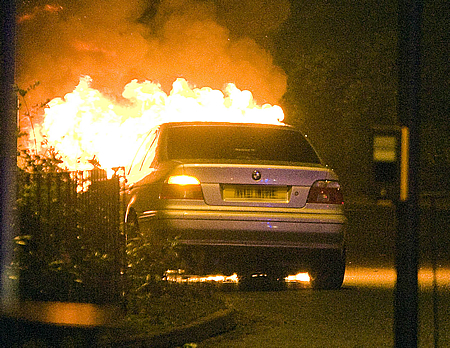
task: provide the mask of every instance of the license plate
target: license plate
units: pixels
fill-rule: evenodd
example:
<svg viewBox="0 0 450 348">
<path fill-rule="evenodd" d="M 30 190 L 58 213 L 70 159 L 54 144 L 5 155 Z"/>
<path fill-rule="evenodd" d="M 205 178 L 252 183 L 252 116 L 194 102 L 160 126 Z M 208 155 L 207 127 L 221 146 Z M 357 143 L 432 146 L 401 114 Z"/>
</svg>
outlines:
<svg viewBox="0 0 450 348">
<path fill-rule="evenodd" d="M 288 202 L 288 186 L 273 186 L 251 185 L 224 185 L 222 191 L 223 199 L 226 201 L 248 201 L 261 202 L 259 201 L 268 202 Z"/>
</svg>

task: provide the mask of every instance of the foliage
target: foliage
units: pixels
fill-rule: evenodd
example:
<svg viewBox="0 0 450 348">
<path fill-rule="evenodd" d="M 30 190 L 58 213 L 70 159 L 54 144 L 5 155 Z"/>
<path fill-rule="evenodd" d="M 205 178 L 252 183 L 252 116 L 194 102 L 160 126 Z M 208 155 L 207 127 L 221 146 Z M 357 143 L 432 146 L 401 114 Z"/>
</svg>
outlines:
<svg viewBox="0 0 450 348">
<path fill-rule="evenodd" d="M 395 39 L 392 32 L 374 36 L 371 41 L 344 52 L 326 48 L 318 48 L 313 52 L 304 52 L 295 57 L 289 68 L 288 91 L 284 97 L 289 122 L 295 124 L 306 133 L 327 164 L 336 170 L 347 194 L 356 195 L 371 195 L 369 190 L 371 174 L 371 145 L 372 127 L 376 125 L 396 125 L 396 94 Z"/>
<path fill-rule="evenodd" d="M 61 162 L 56 152 L 50 151 L 43 155 L 34 154 L 27 150 L 21 150 L 21 167 L 19 171 L 17 208 L 18 212 L 19 233 L 15 240 L 15 255 L 11 270 L 19 283 L 19 294 L 22 299 L 82 302 L 108 302 L 117 300 L 118 294 L 120 250 L 118 247 L 120 230 L 119 215 L 119 202 L 114 203 L 114 196 L 118 198 L 117 183 L 113 180 L 92 181 L 93 172 L 83 173 L 72 173 L 63 171 L 59 166 Z M 88 187 L 89 182 L 89 188 L 84 191 L 79 189 Z"/>
<path fill-rule="evenodd" d="M 78 276 L 75 267 L 67 259 L 67 245 L 64 247 L 54 244 L 58 231 L 50 216 L 42 216 L 42 206 L 52 210 L 60 203 L 51 199 L 56 189 L 54 182 L 46 180 L 43 175 L 59 173 L 61 171 L 58 166 L 59 161 L 55 153 L 49 157 L 36 155 L 25 149 L 20 151 L 20 162 L 22 166 L 19 170 L 17 208 L 18 212 L 19 234 L 15 239 L 15 257 L 12 265 L 19 281 L 19 290 L 21 298 L 40 300 L 46 299 L 65 300 L 60 292 L 65 292 L 70 284 L 74 283 Z"/>
<path fill-rule="evenodd" d="M 315 2 L 292 2 L 292 16 L 283 26 L 277 36 L 277 49 L 274 53 L 276 61 L 285 70 L 288 77 L 288 87 L 282 101 L 288 123 L 293 124 L 304 131 L 326 163 L 336 170 L 344 187 L 346 195 L 354 198 L 369 197 L 373 194 L 371 145 L 372 125 L 397 125 L 397 69 L 396 65 L 397 53 L 396 8 L 394 3 L 382 3 L 371 1 L 360 3 L 344 3 L 337 1 L 321 1 Z"/>
<path fill-rule="evenodd" d="M 29 149 L 23 149 L 19 150 L 19 156 L 20 170 L 26 173 L 60 173 L 64 171 L 60 166 L 63 162 L 57 152 L 51 147 L 46 154 L 42 155 L 31 153 Z"/>
<path fill-rule="evenodd" d="M 128 302 L 130 313 L 146 312 L 139 303 L 145 303 L 147 298 L 161 298 L 168 294 L 168 284 L 164 279 L 167 270 L 172 269 L 178 269 L 180 260 L 180 256 L 178 252 L 178 247 L 177 238 L 160 240 L 157 244 L 151 235 L 142 231 L 139 227 L 135 217 L 128 220 L 126 228 L 127 236 L 127 245 L 126 249 L 127 257 Z"/>
<path fill-rule="evenodd" d="M 177 243 L 176 239 L 155 245 L 147 234 L 138 231 L 134 234 L 134 238 L 129 238 L 127 244 L 127 260 L 128 264 L 127 273 L 128 279 L 130 283 L 130 292 L 138 295 L 146 293 L 160 294 L 163 291 L 160 283 L 164 276 L 165 272 L 169 269 L 173 269 L 177 265 L 178 255 L 176 251 L 176 247 Z"/>
<path fill-rule="evenodd" d="M 50 157 L 34 155 L 28 151 L 22 151 L 24 167 L 20 169 L 18 204 L 20 227 L 20 234 L 15 239 L 15 257 L 12 269 L 17 275 L 21 299 L 33 300 L 105 303 L 117 303 L 123 299 L 118 297 L 121 291 L 126 291 L 127 315 L 124 324 L 133 334 L 152 334 L 190 323 L 225 307 L 224 303 L 216 297 L 214 288 L 208 284 L 181 284 L 165 281 L 163 277 L 165 270 L 178 266 L 177 239 L 162 243 L 156 248 L 147 235 L 139 231 L 127 231 L 131 234 L 127 244 L 127 277 L 129 281 L 124 288 L 118 278 L 123 255 L 111 254 L 108 244 L 114 242 L 105 226 L 109 208 L 98 201 L 112 201 L 109 190 L 117 191 L 117 186 L 112 188 L 107 182 L 94 180 L 86 191 L 76 192 L 76 177 L 59 169 L 57 153 Z M 58 187 L 58 179 L 72 187 L 72 191 L 66 191 Z M 115 210 L 114 214 L 119 220 L 120 212 Z M 40 177 L 41 181 L 33 180 L 32 177 Z M 84 204 L 76 204 L 76 198 Z M 116 226 L 120 226 L 120 222 L 116 220 Z M 62 196 L 71 198 L 65 201 Z M 123 234 L 114 235 L 120 238 Z M 44 211 L 52 212 L 46 215 Z"/>
<path fill-rule="evenodd" d="M 155 246 L 148 235 L 138 230 L 129 230 L 127 243 L 121 230 L 122 211 L 119 193 L 120 189 L 118 177 L 108 180 L 102 177 L 102 171 L 97 169 L 90 172 L 65 172 L 59 167 L 60 161 L 57 152 L 51 151 L 44 155 L 36 155 L 27 150 L 20 151 L 22 167 L 19 172 L 18 205 L 20 234 L 15 239 L 16 247 L 13 268 L 20 283 L 20 295 L 24 298 L 39 300 L 77 301 L 94 302 L 117 301 L 120 293 L 126 292 L 130 304 L 135 303 L 144 296 L 163 296 L 166 289 L 167 282 L 162 281 L 166 270 L 178 267 L 177 239 L 164 240 Z M 119 275 L 126 265 L 126 281 Z"/>
<path fill-rule="evenodd" d="M 167 270 L 177 270 L 185 262 L 181 256 L 177 239 L 165 240 L 155 243 L 148 234 L 142 232 L 135 221 L 131 220 L 127 225 L 127 233 L 129 237 L 127 243 L 127 276 L 129 283 L 127 287 L 129 291 L 127 295 L 127 326 L 135 334 L 153 334 L 162 332 L 172 328 L 188 324 L 226 308 L 225 303 L 216 296 L 216 289 L 213 284 L 203 283 L 180 283 L 167 280 L 165 274 Z M 196 346 L 187 344 L 185 347 Z"/>
<path fill-rule="evenodd" d="M 136 328 L 141 324 L 154 327 L 157 326 L 184 325 L 195 320 L 208 315 L 220 309 L 224 309 L 226 305 L 215 296 L 216 291 L 213 284 L 199 283 L 179 283 L 164 281 L 160 283 L 161 292 L 159 294 L 155 293 L 142 293 L 132 297 L 133 301 L 128 303 L 128 317 L 130 322 L 137 322 Z"/>
<path fill-rule="evenodd" d="M 37 152 L 38 147 L 36 134 L 34 120 L 35 115 L 47 105 L 50 100 L 48 99 L 43 103 L 38 104 L 30 107 L 28 104 L 26 96 L 31 91 L 36 89 L 40 85 L 40 81 L 36 81 L 36 82 L 29 86 L 25 89 L 20 88 L 19 86 L 15 86 L 15 91 L 17 95 L 19 103 L 18 107 L 19 111 L 23 111 L 24 112 L 19 112 L 20 116 L 18 127 L 18 134 L 19 138 L 25 136 L 30 135 L 21 130 L 20 121 L 24 119 L 28 120 L 34 142 L 35 155 Z"/>
<path fill-rule="evenodd" d="M 19 234 L 15 239 L 15 257 L 11 269 L 14 278 L 18 280 L 19 296 L 29 300 L 77 301 L 98 303 L 119 301 L 119 294 L 126 293 L 130 313 L 148 312 L 145 303 L 158 301 L 170 297 L 187 296 L 185 292 L 163 280 L 165 270 L 177 268 L 179 264 L 176 239 L 160 241 L 156 246 L 151 240 L 149 236 L 138 229 L 129 228 L 127 242 L 122 227 L 124 202 L 120 201 L 120 181 L 117 176 L 107 181 L 104 171 L 97 168 L 89 172 L 68 172 L 61 168 L 62 160 L 53 148 L 47 148 L 46 152 L 40 154 L 29 149 L 22 149 L 18 151 L 20 165 L 17 207 L 19 215 Z M 26 94 L 37 86 L 37 83 L 25 90 L 17 88 L 17 93 L 26 107 Z M 28 108 L 25 114 L 32 121 L 31 113 Z"/>
</svg>

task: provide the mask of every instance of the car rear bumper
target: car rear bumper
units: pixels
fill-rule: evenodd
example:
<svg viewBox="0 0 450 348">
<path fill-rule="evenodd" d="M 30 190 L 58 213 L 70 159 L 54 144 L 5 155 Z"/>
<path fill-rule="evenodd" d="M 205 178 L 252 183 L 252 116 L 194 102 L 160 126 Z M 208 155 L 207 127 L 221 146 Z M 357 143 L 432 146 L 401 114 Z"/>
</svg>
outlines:
<svg viewBox="0 0 450 348">
<path fill-rule="evenodd" d="M 342 249 L 344 245 L 346 220 L 343 214 L 317 213 L 318 212 L 287 213 L 275 212 L 269 215 L 267 211 L 260 213 L 254 212 L 224 211 L 220 212 L 183 210 L 163 210 L 143 213 L 139 219 L 139 224 L 142 230 L 164 239 L 175 236 L 180 244 L 196 246 L 251 247 L 278 248 L 314 249 Z"/>
</svg>

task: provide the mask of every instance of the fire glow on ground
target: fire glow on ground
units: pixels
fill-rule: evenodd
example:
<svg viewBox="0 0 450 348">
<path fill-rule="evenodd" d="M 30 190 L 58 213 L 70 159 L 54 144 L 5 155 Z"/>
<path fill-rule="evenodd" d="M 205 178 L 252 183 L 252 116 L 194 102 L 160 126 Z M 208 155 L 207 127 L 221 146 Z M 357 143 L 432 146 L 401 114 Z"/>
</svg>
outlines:
<svg viewBox="0 0 450 348">
<path fill-rule="evenodd" d="M 356 286 L 386 288 L 394 288 L 396 280 L 396 272 L 394 268 L 382 267 L 357 267 L 353 266 L 347 268 L 345 275 L 343 286 Z M 421 268 L 418 273 L 419 285 L 420 289 L 430 289 L 435 285 L 441 288 L 450 288 L 450 268 L 446 267 L 440 267 L 434 275 L 432 268 Z M 206 282 L 230 284 L 239 282 L 239 278 L 236 273 L 230 276 L 218 275 L 209 275 L 205 276 L 191 275 L 186 275 L 176 271 L 169 271 L 166 278 L 168 281 L 196 283 L 197 282 Z M 309 274 L 305 272 L 294 275 L 290 275 L 283 280 L 287 283 L 296 283 L 306 285 L 310 282 Z M 255 277 L 259 276 L 257 273 Z"/>
<path fill-rule="evenodd" d="M 205 276 L 191 275 L 185 275 L 180 272 L 174 271 L 168 271 L 166 279 L 169 281 L 180 282 L 193 282 L 191 283 L 200 282 L 205 282 L 228 283 L 239 283 L 239 278 L 237 274 L 234 274 L 230 276 L 218 275 L 209 275 Z M 299 274 L 287 276 L 284 280 L 287 282 L 309 282 L 310 280 L 308 273 L 297 273 Z M 260 276 L 260 274 L 253 275 L 256 277 Z"/>
</svg>

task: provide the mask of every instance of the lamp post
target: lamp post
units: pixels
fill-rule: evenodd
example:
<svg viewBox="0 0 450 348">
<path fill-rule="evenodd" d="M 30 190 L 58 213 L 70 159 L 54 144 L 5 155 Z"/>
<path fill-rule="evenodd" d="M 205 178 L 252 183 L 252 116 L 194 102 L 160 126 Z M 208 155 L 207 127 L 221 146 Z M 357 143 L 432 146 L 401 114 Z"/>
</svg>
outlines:
<svg viewBox="0 0 450 348">
<path fill-rule="evenodd" d="M 398 30 L 399 34 L 398 59 L 399 76 L 398 97 L 398 110 L 400 123 L 402 127 L 402 137 L 400 173 L 400 191 L 397 209 L 398 225 L 396 243 L 396 261 L 397 279 L 394 298 L 394 319 L 395 347 L 417 347 L 418 331 L 418 265 L 419 205 L 419 191 L 418 187 L 419 175 L 419 157 L 420 153 L 419 138 L 420 117 L 419 110 L 420 75 L 420 49 L 422 5 L 421 0 L 399 0 Z"/>
<path fill-rule="evenodd" d="M 15 0 L 1 0 L 0 17 L 1 24 L 0 35 L 0 54 L 1 58 L 0 63 L 0 175 L 0 223 L 1 239 L 0 266 L 1 276 L 0 280 L 1 298 L 2 302 L 9 302 L 13 300 L 11 285 L 6 274 L 6 268 L 11 262 L 15 222 L 16 186 L 17 148 L 16 98 L 14 91 L 15 57 Z"/>
</svg>

